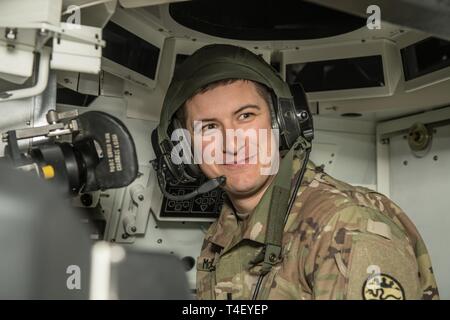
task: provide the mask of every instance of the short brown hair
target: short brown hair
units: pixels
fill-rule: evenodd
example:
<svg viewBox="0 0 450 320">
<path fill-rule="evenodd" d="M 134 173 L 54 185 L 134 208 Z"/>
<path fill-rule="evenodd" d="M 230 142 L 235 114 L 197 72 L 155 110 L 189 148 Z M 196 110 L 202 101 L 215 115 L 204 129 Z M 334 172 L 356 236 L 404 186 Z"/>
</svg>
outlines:
<svg viewBox="0 0 450 320">
<path fill-rule="evenodd" d="M 256 87 L 258 93 L 265 101 L 269 107 L 272 105 L 271 94 L 269 89 L 264 85 L 258 82 L 250 80 L 242 79 L 237 79 L 233 78 L 231 79 L 226 79 L 213 82 L 202 87 L 196 91 L 194 93 L 176 112 L 175 117 L 179 120 L 183 127 L 186 127 L 186 112 L 185 114 L 186 103 L 191 99 L 198 94 L 204 93 L 208 91 L 216 88 L 220 86 L 227 85 L 231 84 L 237 81 L 248 81 L 254 83 Z"/>
</svg>

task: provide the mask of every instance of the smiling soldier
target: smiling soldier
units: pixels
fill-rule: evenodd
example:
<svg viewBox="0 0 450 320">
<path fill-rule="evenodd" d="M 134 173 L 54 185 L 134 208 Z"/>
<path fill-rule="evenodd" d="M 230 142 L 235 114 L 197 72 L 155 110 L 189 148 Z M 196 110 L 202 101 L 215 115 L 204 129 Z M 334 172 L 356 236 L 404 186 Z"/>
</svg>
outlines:
<svg viewBox="0 0 450 320">
<path fill-rule="evenodd" d="M 173 167 L 190 177 L 202 174 L 223 188 L 227 197 L 219 218 L 208 230 L 197 263 L 197 297 L 201 299 L 438 299 L 438 292 L 428 253 L 423 241 L 413 224 L 399 207 L 383 195 L 365 188 L 352 186 L 333 178 L 309 161 L 310 140 L 302 127 L 305 116 L 296 112 L 295 89 L 291 89 L 262 58 L 243 48 L 227 45 L 210 45 L 200 49 L 186 60 L 176 71 L 165 98 L 158 132 L 158 147 L 168 145 L 171 127 L 183 127 L 193 136 L 201 137 L 200 149 L 204 151 L 214 145 L 212 156 L 217 158 L 219 152 L 225 161 L 202 161 L 197 165 L 192 163 Z M 255 139 L 246 137 L 241 141 L 234 136 L 226 134 L 228 130 L 266 132 Z M 274 155 L 270 164 L 279 170 L 264 175 L 267 165 L 260 156 L 266 151 Z M 275 149 L 272 144 L 274 135 L 279 143 Z M 205 160 L 205 152 L 199 157 Z"/>
</svg>

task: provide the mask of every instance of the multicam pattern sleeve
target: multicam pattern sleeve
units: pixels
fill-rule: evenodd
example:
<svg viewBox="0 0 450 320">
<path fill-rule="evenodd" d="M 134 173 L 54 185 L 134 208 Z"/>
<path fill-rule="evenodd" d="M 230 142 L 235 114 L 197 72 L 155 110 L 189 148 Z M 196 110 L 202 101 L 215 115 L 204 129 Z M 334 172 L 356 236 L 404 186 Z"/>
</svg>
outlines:
<svg viewBox="0 0 450 320">
<path fill-rule="evenodd" d="M 402 210 L 385 196 L 365 188 L 354 187 L 334 179 L 323 173 L 318 173 L 310 183 L 303 196 L 301 234 L 304 238 L 305 258 L 299 260 L 299 268 L 303 273 L 311 292 L 311 299 L 355 299 L 378 300 L 424 299 L 439 299 L 438 292 L 429 256 L 423 241 L 415 227 Z"/>
</svg>

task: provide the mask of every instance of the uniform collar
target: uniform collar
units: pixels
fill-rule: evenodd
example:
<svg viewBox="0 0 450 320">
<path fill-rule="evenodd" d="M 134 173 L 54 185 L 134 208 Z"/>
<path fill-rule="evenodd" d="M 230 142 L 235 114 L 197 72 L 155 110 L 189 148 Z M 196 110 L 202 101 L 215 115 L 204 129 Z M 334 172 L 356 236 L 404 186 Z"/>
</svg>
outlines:
<svg viewBox="0 0 450 320">
<path fill-rule="evenodd" d="M 240 228 L 239 224 L 232 205 L 226 197 L 221 210 L 220 215 L 216 223 L 212 224 L 205 236 L 205 239 L 210 242 L 223 248 L 227 247 L 232 239 L 232 235 L 238 232 Z"/>
</svg>

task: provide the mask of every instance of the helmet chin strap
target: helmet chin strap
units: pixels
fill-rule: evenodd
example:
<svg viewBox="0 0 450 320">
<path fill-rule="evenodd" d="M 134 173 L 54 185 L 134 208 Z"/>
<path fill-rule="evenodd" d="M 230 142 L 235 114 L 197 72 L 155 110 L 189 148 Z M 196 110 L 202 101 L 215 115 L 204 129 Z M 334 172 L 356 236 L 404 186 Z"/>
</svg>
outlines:
<svg viewBox="0 0 450 320">
<path fill-rule="evenodd" d="M 294 151 L 298 156 L 301 152 L 304 154 L 301 168 L 289 197 L 286 209 L 283 213 L 284 217 L 279 215 L 278 211 L 276 215 L 278 219 L 282 217 L 283 219 L 282 223 L 275 223 L 278 227 L 275 233 L 279 235 L 282 234 L 290 212 L 297 197 L 297 193 L 303 180 L 306 170 L 311 150 L 311 143 L 302 137 L 298 137 L 290 152 Z M 270 255 L 276 253 L 275 256 L 280 256 L 282 247 L 281 244 L 281 238 L 277 238 L 277 240 L 269 239 L 266 243 L 264 248 L 260 255 L 252 263 L 262 263 L 262 272 L 259 276 L 252 296 L 252 300 L 258 300 L 262 282 L 265 276 L 271 269 L 274 263 L 270 260 Z M 268 225 L 274 222 L 282 222 L 278 220 L 271 220 Z"/>
</svg>

